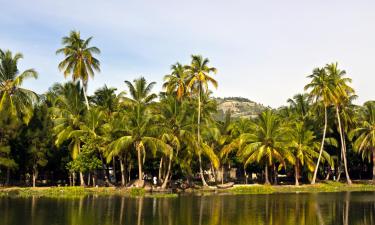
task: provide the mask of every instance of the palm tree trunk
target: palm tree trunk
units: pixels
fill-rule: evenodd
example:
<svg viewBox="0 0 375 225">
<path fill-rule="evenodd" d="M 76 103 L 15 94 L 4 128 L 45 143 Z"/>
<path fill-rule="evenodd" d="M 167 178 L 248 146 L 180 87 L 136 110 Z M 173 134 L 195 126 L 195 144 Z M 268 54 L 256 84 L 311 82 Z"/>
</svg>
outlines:
<svg viewBox="0 0 375 225">
<path fill-rule="evenodd" d="M 199 85 L 198 100 L 198 119 L 197 136 L 198 144 L 199 148 L 201 148 L 200 144 L 200 131 L 201 113 L 201 85 Z M 208 185 L 205 180 L 202 167 L 201 153 L 199 151 L 199 164 L 200 174 L 203 185 L 204 186 L 208 186 Z"/>
<path fill-rule="evenodd" d="M 266 163 L 265 168 L 265 184 L 268 185 L 270 184 L 268 172 L 268 166 Z"/>
<path fill-rule="evenodd" d="M 299 179 L 298 181 L 299 175 L 299 162 L 300 161 L 296 160 L 295 169 L 295 185 L 298 186 L 299 184 Z"/>
<path fill-rule="evenodd" d="M 158 180 L 161 181 L 162 179 L 162 175 L 163 161 L 163 157 L 161 157 L 159 165 Z"/>
<path fill-rule="evenodd" d="M 141 149 L 138 142 L 136 144 L 137 153 L 138 165 L 138 177 L 139 175 L 138 180 L 141 182 L 143 180 L 142 171 L 142 164 L 141 153 Z"/>
<path fill-rule="evenodd" d="M 202 164 L 201 156 L 199 153 L 199 163 L 200 175 L 202 182 L 203 186 L 208 186 L 207 182 L 205 180 L 203 171 Z"/>
<path fill-rule="evenodd" d="M 349 175 L 347 166 L 346 151 L 344 145 L 343 137 L 343 133 L 342 129 L 340 116 L 339 111 L 339 109 L 337 105 L 336 108 L 336 113 L 338 121 L 339 129 L 340 138 L 341 142 L 341 147 L 344 164 L 344 167 L 347 180 L 347 182 L 350 186 L 352 183 L 352 182 Z"/>
<path fill-rule="evenodd" d="M 84 179 L 84 176 L 82 172 L 79 172 L 80 176 L 80 186 L 86 186 Z"/>
<path fill-rule="evenodd" d="M 125 161 L 123 157 L 121 155 L 120 158 L 120 162 L 121 178 L 121 185 L 124 186 L 126 185 L 126 176 L 125 165 Z"/>
<path fill-rule="evenodd" d="M 32 178 L 33 180 L 33 187 L 36 187 L 36 180 L 38 176 L 38 171 L 36 167 L 34 165 Z"/>
<path fill-rule="evenodd" d="M 83 85 L 83 92 L 86 104 L 87 110 L 90 110 L 89 104 L 86 91 L 87 91 L 87 86 L 85 85 Z"/>
<path fill-rule="evenodd" d="M 327 125 L 327 108 L 328 107 L 324 106 L 324 114 L 325 118 L 323 134 L 320 150 L 318 159 L 315 170 L 314 171 L 313 180 L 312 178 L 311 184 L 315 184 L 318 170 L 319 168 L 319 163 L 320 163 L 323 150 L 326 133 Z"/>
<path fill-rule="evenodd" d="M 170 179 L 171 168 L 172 162 L 172 158 L 171 156 L 168 163 L 168 167 L 166 176 L 164 177 L 164 181 L 161 187 L 163 189 L 165 189 L 166 188 L 168 183 Z"/>
</svg>

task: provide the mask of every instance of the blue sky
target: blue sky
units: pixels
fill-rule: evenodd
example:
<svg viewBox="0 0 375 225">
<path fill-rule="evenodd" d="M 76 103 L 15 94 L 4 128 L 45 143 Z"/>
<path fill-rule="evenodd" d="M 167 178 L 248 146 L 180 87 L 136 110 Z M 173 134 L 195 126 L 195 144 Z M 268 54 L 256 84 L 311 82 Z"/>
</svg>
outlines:
<svg viewBox="0 0 375 225">
<path fill-rule="evenodd" d="M 61 37 L 67 35 L 71 29 L 80 30 L 83 37 L 94 36 L 93 44 L 101 49 L 102 53 L 99 58 L 102 64 L 102 72 L 96 75 L 94 80 L 89 82 L 89 93 L 105 84 L 116 87 L 121 90 L 125 89 L 124 81 L 143 76 L 158 83 L 154 91 L 160 91 L 163 76 L 169 72 L 170 65 L 178 61 L 188 63 L 191 54 L 201 54 L 211 60 L 211 65 L 219 68 L 216 77 L 219 82 L 219 88 L 213 93 L 217 96 L 242 96 L 264 104 L 275 107 L 285 104 L 287 98 L 302 91 L 313 68 L 337 61 L 353 80 L 353 85 L 359 95 L 358 104 L 371 99 L 375 99 L 375 68 L 375 1 L 323 0 L 308 1 L 274 0 L 265 1 L 191 0 L 187 1 L 165 0 L 152 1 L 100 0 L 62 0 L 58 1 L 44 0 L 0 0 L 1 9 L 0 18 L 0 48 L 24 53 L 24 58 L 20 63 L 21 69 L 34 68 L 39 72 L 40 76 L 38 80 L 25 83 L 26 86 L 40 93 L 45 91 L 55 82 L 64 82 L 63 75 L 56 69 L 61 57 L 54 54 L 60 46 Z"/>
</svg>

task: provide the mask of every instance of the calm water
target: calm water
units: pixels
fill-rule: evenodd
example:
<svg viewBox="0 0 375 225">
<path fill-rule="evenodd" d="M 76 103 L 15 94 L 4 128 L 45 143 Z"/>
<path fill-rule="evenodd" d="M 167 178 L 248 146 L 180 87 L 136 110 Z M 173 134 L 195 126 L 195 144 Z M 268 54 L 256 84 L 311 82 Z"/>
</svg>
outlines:
<svg viewBox="0 0 375 225">
<path fill-rule="evenodd" d="M 136 198 L 114 197 L 87 197 L 75 200 L 63 199 L 29 198 L 0 198 L 0 225 L 7 225 L 115 225 L 120 224 L 139 225 L 168 225 L 172 224 L 181 225 L 209 225 L 278 224 L 283 225 L 294 224 L 303 225 L 322 224 L 333 225 L 342 224 L 375 225 L 375 192 L 354 192 L 352 193 L 291 194 L 249 195 L 182 196 L 175 198 Z"/>
</svg>

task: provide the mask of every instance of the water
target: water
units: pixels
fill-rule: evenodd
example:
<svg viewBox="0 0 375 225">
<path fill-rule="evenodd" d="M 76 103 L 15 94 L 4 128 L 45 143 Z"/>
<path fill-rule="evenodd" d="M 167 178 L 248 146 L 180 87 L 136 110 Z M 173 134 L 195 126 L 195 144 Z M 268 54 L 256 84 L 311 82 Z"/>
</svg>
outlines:
<svg viewBox="0 0 375 225">
<path fill-rule="evenodd" d="M 269 224 L 286 225 L 290 224 L 307 225 L 319 224 L 334 225 L 342 224 L 359 225 L 375 225 L 375 192 L 348 192 L 346 193 L 293 194 L 249 195 L 221 195 L 199 196 L 185 195 L 174 198 L 131 198 L 115 196 L 109 197 L 97 197 L 91 196 L 78 199 L 20 198 L 0 198 L 0 225 L 7 225 L 115 225 L 119 224 L 140 225 L 169 225 L 173 224 L 180 225 L 218 225 Z"/>
</svg>

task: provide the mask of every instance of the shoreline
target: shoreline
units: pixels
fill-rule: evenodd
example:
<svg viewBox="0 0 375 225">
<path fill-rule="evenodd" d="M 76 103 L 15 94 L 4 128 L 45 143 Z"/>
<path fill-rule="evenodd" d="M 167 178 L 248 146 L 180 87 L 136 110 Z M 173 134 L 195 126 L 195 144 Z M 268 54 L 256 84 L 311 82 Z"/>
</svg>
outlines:
<svg viewBox="0 0 375 225">
<path fill-rule="evenodd" d="M 189 188 L 184 191 L 170 192 L 172 191 L 162 192 L 159 190 L 153 192 L 144 188 L 103 187 L 79 187 L 81 186 L 72 187 L 0 187 L 0 197 L 31 197 L 64 198 L 77 198 L 87 196 L 114 196 L 137 197 L 165 198 L 172 197 L 178 197 L 179 194 L 195 194 L 212 195 L 229 194 L 238 195 L 267 194 L 290 193 L 318 193 L 341 192 L 363 192 L 375 192 L 375 184 L 370 182 L 366 183 L 355 183 L 351 185 L 338 182 L 326 182 L 312 185 L 310 184 L 306 184 L 298 186 L 292 185 L 266 185 L 258 184 L 238 185 L 225 189 L 220 189 L 215 186 L 212 186 L 204 188 Z"/>
</svg>

